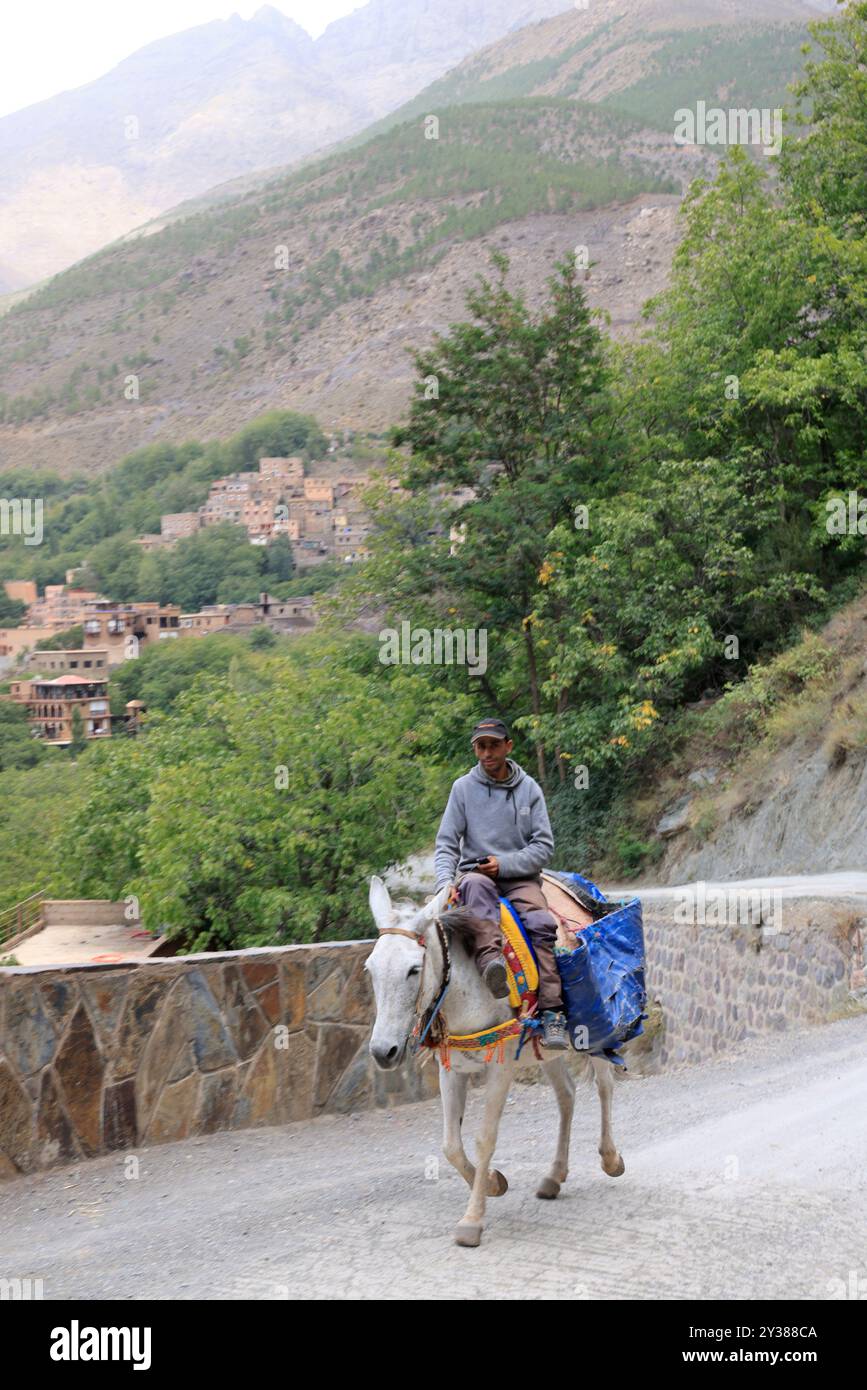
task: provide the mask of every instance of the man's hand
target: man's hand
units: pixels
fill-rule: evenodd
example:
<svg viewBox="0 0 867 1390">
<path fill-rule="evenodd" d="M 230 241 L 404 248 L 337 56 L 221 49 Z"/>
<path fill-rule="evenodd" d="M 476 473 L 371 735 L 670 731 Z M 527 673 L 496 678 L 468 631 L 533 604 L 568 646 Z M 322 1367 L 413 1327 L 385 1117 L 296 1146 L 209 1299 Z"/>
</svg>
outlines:
<svg viewBox="0 0 867 1390">
<path fill-rule="evenodd" d="M 499 861 L 495 856 L 489 855 L 486 859 L 479 864 L 477 871 L 478 872 L 493 879 L 497 878 L 499 874 Z"/>
</svg>

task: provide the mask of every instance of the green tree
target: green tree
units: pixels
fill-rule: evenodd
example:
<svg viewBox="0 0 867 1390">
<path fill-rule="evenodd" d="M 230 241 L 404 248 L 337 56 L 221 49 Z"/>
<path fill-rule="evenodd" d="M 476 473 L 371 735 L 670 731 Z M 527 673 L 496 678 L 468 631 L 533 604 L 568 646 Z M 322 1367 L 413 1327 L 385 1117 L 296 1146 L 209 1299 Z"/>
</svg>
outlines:
<svg viewBox="0 0 867 1390">
<path fill-rule="evenodd" d="M 76 755 L 80 753 L 86 745 L 84 720 L 79 706 L 74 706 L 71 715 L 71 740 L 69 748 L 71 754 Z"/>
<path fill-rule="evenodd" d="M 57 849 L 61 832 L 75 814 L 82 788 L 80 774 L 86 754 L 75 764 L 56 748 L 45 748 L 37 765 L 14 767 L 0 771 L 0 910 L 40 890 L 56 897 L 72 896 L 71 882 L 60 873 L 57 861 Z"/>
<path fill-rule="evenodd" d="M 35 651 L 48 650 L 74 650 L 82 648 L 84 637 L 83 624 L 78 624 L 57 634 L 52 637 L 38 641 L 35 647 Z"/>
<path fill-rule="evenodd" d="M 743 674 L 756 649 L 771 644 L 821 589 L 813 575 L 766 567 L 761 540 L 775 516 L 775 496 L 746 495 L 736 464 L 710 459 L 666 461 L 641 491 L 599 501 L 593 508 L 589 530 L 561 527 L 554 531 L 533 622 L 539 644 L 549 652 L 549 713 L 540 720 L 543 740 L 592 773 L 627 765 L 652 749 L 659 737 L 659 720 L 700 695 L 707 684 L 720 685 Z M 726 648 L 727 634 L 739 634 L 739 650 Z"/>
<path fill-rule="evenodd" d="M 273 630 L 263 625 L 255 627 L 249 636 L 249 645 L 252 650 L 257 651 L 273 647 L 277 644 L 277 638 Z"/>
<path fill-rule="evenodd" d="M 0 584 L 0 627 L 15 627 L 19 626 L 27 611 L 27 606 L 20 601 L 9 597 Z"/>
<path fill-rule="evenodd" d="M 180 541 L 167 555 L 165 574 L 165 592 L 171 596 L 169 601 L 179 604 L 184 612 L 193 612 L 216 602 L 235 602 L 255 599 L 259 593 L 263 561 L 261 548 L 251 546 L 245 529 L 227 522 L 201 530 Z"/>
<path fill-rule="evenodd" d="M 25 707 L 5 698 L 0 698 L 0 771 L 15 768 L 33 767 L 40 760 L 44 752 L 38 741 L 32 737 Z"/>
<path fill-rule="evenodd" d="M 77 891 L 112 896 L 133 892 L 139 896 L 145 921 L 192 949 L 235 947 L 288 940 L 319 941 L 369 933 L 364 879 L 426 843 L 451 777 L 442 751 L 457 740 L 468 706 L 412 675 L 380 666 L 370 641 L 333 643 L 319 638 L 294 645 L 290 655 L 249 657 L 259 665 L 236 668 L 228 680 L 200 680 L 178 700 L 170 716 L 154 716 L 146 736 L 100 752 L 87 766 L 84 802 L 65 839 L 62 862 Z"/>
<path fill-rule="evenodd" d="M 431 348 L 414 355 L 418 376 L 408 424 L 395 432 L 395 443 L 411 450 L 406 486 L 413 492 L 437 490 L 436 504 L 446 534 L 440 540 L 403 549 L 403 593 L 433 597 L 441 616 L 469 626 L 494 629 L 498 653 L 486 682 L 489 695 L 501 709 L 516 690 L 529 692 L 530 711 L 538 720 L 543 709 L 544 664 L 529 620 L 550 530 L 610 484 L 618 430 L 610 408 L 610 374 L 602 343 L 572 258 L 560 264 L 550 281 L 548 299 L 536 315 L 507 287 L 508 259 L 495 255 L 496 281 L 483 280 L 466 300 L 473 319 L 453 325 L 449 337 L 438 337 Z M 537 769 L 544 781 L 546 770 L 544 745 L 536 740 Z M 470 499 L 451 503 L 448 493 L 465 488 L 473 491 Z M 426 518 L 424 504 L 415 521 L 417 538 Z M 449 538 L 454 527 L 459 543 Z"/>
<path fill-rule="evenodd" d="M 311 461 L 323 456 L 327 448 L 327 441 L 314 417 L 287 411 L 272 411 L 263 415 L 239 432 L 228 444 L 227 453 L 231 468 L 238 470 L 256 467 L 260 457 L 289 457 L 299 455 Z"/>
<path fill-rule="evenodd" d="M 265 567 L 263 578 L 270 584 L 289 581 L 293 578 L 295 567 L 292 544 L 288 536 L 279 536 L 265 549 Z"/>
<path fill-rule="evenodd" d="M 137 597 L 139 567 L 142 557 L 141 551 L 133 542 L 133 537 L 126 531 L 100 541 L 89 553 L 80 582 L 83 588 L 97 591 L 118 602 L 128 602 Z"/>
<path fill-rule="evenodd" d="M 188 638 L 146 645 L 137 659 L 125 662 L 113 671 L 110 685 L 112 712 L 121 715 L 127 702 L 134 699 L 141 700 L 149 713 L 170 710 L 180 696 L 190 689 L 198 675 L 209 675 L 217 677 L 225 675 L 233 658 L 243 659 L 248 650 L 247 643 L 242 635 L 218 632 L 203 638 Z"/>
</svg>

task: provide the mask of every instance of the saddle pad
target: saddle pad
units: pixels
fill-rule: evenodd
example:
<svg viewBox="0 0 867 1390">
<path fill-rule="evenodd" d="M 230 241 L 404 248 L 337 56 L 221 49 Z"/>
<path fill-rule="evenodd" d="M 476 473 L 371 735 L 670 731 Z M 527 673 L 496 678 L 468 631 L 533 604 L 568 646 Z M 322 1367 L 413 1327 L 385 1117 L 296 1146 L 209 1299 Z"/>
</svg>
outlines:
<svg viewBox="0 0 867 1390">
<path fill-rule="evenodd" d="M 504 943 L 504 955 L 507 963 L 509 976 L 509 1003 L 514 1008 L 519 1010 L 524 1002 L 529 1006 L 535 1003 L 539 986 L 538 969 L 531 945 L 518 916 L 507 899 L 500 898 L 500 925 Z"/>
<path fill-rule="evenodd" d="M 575 946 L 575 934 L 594 922 L 594 916 L 581 903 L 565 883 L 543 872 L 541 876 L 543 894 L 550 910 L 556 918 L 558 925 L 556 945 L 571 949 Z"/>
</svg>

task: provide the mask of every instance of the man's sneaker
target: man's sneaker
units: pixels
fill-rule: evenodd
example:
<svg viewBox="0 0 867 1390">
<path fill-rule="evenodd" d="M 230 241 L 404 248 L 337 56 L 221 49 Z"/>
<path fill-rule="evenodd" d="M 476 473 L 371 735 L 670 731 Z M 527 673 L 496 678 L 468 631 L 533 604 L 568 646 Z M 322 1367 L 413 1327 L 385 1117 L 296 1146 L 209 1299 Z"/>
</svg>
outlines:
<svg viewBox="0 0 867 1390">
<path fill-rule="evenodd" d="M 545 1010 L 542 1014 L 542 1028 L 541 1045 L 552 1051 L 568 1049 L 567 1030 L 567 1022 L 565 1014 L 559 1011 Z"/>
<path fill-rule="evenodd" d="M 484 982 L 496 999 L 507 997 L 509 993 L 508 973 L 505 958 L 500 956 L 490 961 L 485 967 L 482 976 Z"/>
</svg>

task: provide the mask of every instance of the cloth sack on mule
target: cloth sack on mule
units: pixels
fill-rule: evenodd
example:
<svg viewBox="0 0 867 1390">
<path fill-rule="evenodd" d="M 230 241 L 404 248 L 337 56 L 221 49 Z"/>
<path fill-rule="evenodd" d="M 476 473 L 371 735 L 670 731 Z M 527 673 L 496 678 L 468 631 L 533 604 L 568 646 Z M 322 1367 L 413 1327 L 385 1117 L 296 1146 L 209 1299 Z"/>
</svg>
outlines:
<svg viewBox="0 0 867 1390">
<path fill-rule="evenodd" d="M 534 949 L 540 977 L 539 1009 L 561 1011 L 563 1007 L 562 983 L 553 952 L 558 924 L 545 903 L 540 874 L 553 857 L 554 842 L 542 788 L 512 758 L 507 759 L 508 776 L 502 780 L 491 778 L 479 764 L 454 782 L 436 839 L 435 870 L 437 891 L 450 882 L 456 884 L 459 900 L 472 918 L 476 964 L 483 974 L 486 965 L 503 954 L 503 940 L 500 925 L 500 897 L 507 898 L 521 918 Z M 500 869 L 497 879 L 473 871 L 474 864 L 495 855 Z"/>
</svg>

